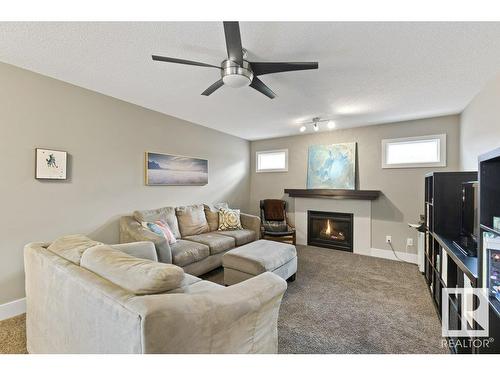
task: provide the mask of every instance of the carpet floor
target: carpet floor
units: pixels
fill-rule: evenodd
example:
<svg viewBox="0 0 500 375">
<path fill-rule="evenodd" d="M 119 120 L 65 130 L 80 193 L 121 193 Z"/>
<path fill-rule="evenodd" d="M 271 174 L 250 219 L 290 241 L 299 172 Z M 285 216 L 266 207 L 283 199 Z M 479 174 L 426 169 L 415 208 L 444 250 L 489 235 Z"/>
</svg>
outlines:
<svg viewBox="0 0 500 375">
<path fill-rule="evenodd" d="M 26 346 L 26 337 L 25 314 L 6 320 L 0 321 L 0 354 L 23 354 L 27 353 Z"/>
<path fill-rule="evenodd" d="M 279 340 L 279 353 L 436 353 L 450 353 L 441 346 L 441 325 L 423 276 L 415 265 L 400 262 L 310 246 L 297 246 L 298 256 L 298 269 L 296 281 L 288 283 L 288 288 L 281 305 L 278 324 Z M 204 277 L 210 280 L 222 284 L 223 276 L 222 270 L 216 270 Z"/>
<path fill-rule="evenodd" d="M 314 247 L 298 246 L 298 266 L 297 279 L 289 284 L 281 306 L 278 325 L 279 337 L 279 353 L 449 353 L 441 345 L 441 327 L 424 279 L 415 265 L 338 251 Z M 0 353 L 26 353 L 25 316 L 21 316 L 0 322 Z M 222 284 L 223 280 L 222 269 L 216 269 L 203 278 Z"/>
</svg>

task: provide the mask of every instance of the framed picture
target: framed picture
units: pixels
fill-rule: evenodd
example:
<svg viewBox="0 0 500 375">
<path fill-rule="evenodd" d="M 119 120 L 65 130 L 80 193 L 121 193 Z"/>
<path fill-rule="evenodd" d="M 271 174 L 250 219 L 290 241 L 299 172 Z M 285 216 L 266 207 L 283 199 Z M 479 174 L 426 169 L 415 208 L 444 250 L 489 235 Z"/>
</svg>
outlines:
<svg viewBox="0 0 500 375">
<path fill-rule="evenodd" d="M 36 148 L 35 152 L 36 156 L 35 167 L 35 179 L 44 179 L 65 180 L 67 177 L 67 152 L 63 151 Z"/>
<path fill-rule="evenodd" d="M 356 143 L 340 143 L 342 144 L 320 145 L 309 146 L 308 160 L 307 189 L 319 189 L 323 188 L 330 189 L 355 189 L 356 163 Z"/>
<path fill-rule="evenodd" d="M 145 163 L 145 181 L 146 185 L 204 185 L 208 184 L 208 160 L 184 156 L 180 156 L 165 154 L 146 152 Z"/>
</svg>

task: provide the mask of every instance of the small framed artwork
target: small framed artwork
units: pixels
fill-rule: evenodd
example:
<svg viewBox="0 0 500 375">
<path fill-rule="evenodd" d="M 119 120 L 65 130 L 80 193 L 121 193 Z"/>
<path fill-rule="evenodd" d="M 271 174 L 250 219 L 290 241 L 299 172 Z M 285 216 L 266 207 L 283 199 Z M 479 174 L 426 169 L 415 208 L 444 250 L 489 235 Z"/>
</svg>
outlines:
<svg viewBox="0 0 500 375">
<path fill-rule="evenodd" d="M 35 179 L 42 179 L 65 180 L 67 177 L 67 152 L 63 151 L 36 148 L 35 152 L 36 154 L 36 158 Z"/>
<path fill-rule="evenodd" d="M 208 184 L 208 160 L 191 157 L 156 153 L 146 152 L 145 159 L 145 181 L 146 185 L 204 185 Z"/>
</svg>

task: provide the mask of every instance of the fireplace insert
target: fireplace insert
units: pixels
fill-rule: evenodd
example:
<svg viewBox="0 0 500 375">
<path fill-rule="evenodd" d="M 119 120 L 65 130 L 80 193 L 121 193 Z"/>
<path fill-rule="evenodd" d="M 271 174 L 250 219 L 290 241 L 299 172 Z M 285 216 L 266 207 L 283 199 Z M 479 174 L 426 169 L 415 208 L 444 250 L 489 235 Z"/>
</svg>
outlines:
<svg viewBox="0 0 500 375">
<path fill-rule="evenodd" d="M 308 211 L 308 224 L 307 241 L 308 245 L 316 246 L 351 252 L 353 251 L 353 214 L 346 213 L 315 211 Z"/>
</svg>

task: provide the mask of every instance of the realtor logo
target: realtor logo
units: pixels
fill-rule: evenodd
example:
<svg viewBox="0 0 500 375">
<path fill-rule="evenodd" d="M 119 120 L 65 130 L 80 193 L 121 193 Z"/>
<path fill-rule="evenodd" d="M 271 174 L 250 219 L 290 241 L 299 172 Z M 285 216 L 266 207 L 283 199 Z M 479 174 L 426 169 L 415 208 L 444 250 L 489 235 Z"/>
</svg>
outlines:
<svg viewBox="0 0 500 375">
<path fill-rule="evenodd" d="M 486 289 L 467 287 L 469 288 L 442 288 L 442 337 L 489 337 L 489 331 L 488 300 Z M 461 312 L 459 317 L 450 321 L 450 298 L 458 304 Z M 452 309 L 456 308 L 453 305 Z"/>
</svg>

